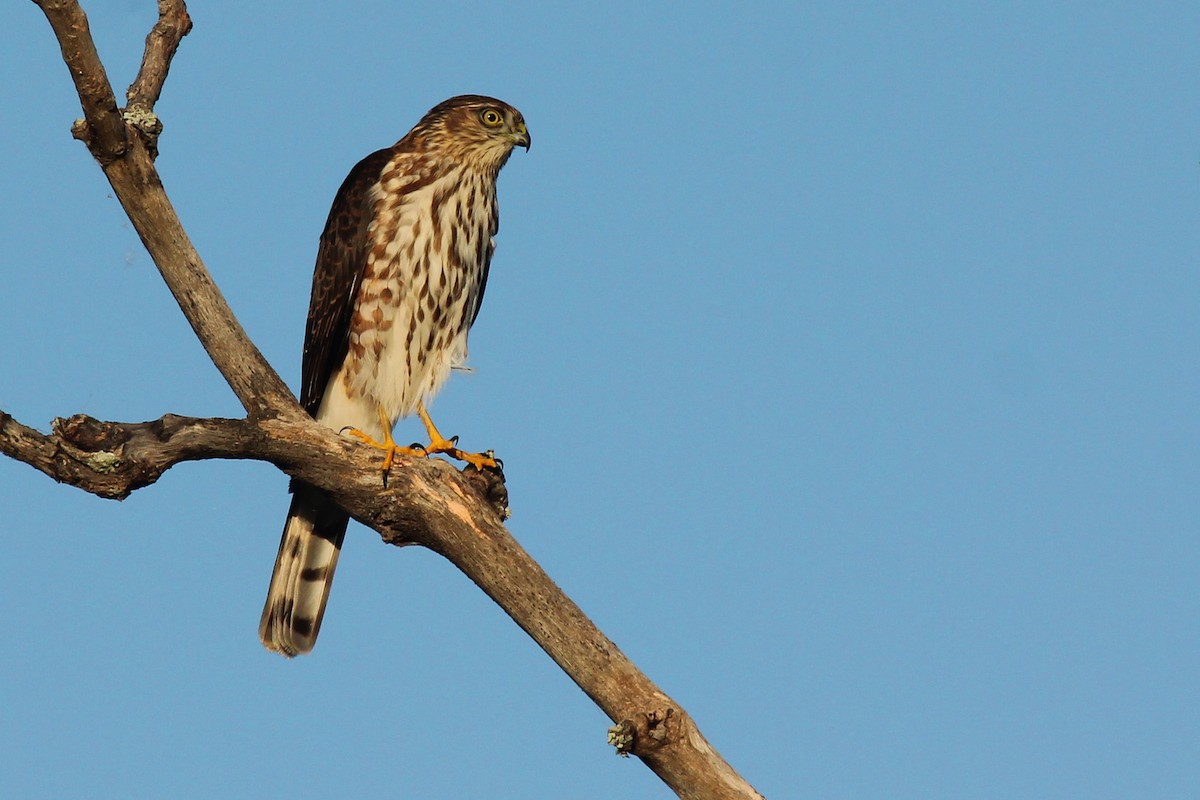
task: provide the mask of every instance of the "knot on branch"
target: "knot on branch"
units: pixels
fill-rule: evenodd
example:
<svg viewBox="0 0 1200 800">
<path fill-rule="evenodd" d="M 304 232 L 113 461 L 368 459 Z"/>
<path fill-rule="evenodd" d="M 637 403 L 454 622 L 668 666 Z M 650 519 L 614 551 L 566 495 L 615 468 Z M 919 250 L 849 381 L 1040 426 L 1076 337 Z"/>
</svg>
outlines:
<svg viewBox="0 0 1200 800">
<path fill-rule="evenodd" d="M 105 125 L 105 132 L 99 135 L 87 119 L 80 118 L 75 120 L 71 128 L 71 133 L 74 138 L 82 142 L 100 165 L 105 167 L 123 157 L 128 150 L 128 141 L 121 130 L 122 126 Z"/>
<path fill-rule="evenodd" d="M 511 510 L 509 506 L 509 498 L 502 467 L 480 469 L 469 465 L 460 472 L 463 478 L 496 512 L 502 522 L 511 516 Z"/>
<path fill-rule="evenodd" d="M 122 115 L 127 124 L 137 132 L 152 159 L 156 158 L 158 153 L 157 145 L 158 139 L 163 130 L 163 124 L 160 119 L 148 106 L 140 105 L 131 105 L 122 111 Z"/>
<path fill-rule="evenodd" d="M 76 414 L 66 419 L 56 418 L 52 423 L 53 430 L 60 436 L 63 441 L 85 453 L 96 453 L 102 451 L 115 451 L 130 440 L 130 433 L 126 427 L 115 423 L 100 421 L 83 414 Z"/>
<path fill-rule="evenodd" d="M 123 499 L 136 489 L 155 482 L 166 467 L 143 460 L 127 458 L 126 448 L 138 430 L 146 429 L 157 438 L 163 439 L 163 420 L 135 425 L 100 421 L 81 413 L 65 419 L 57 418 L 52 422 L 55 450 L 53 461 L 57 466 L 53 473 L 56 480 L 74 485 L 82 485 L 98 496 L 110 499 Z"/>
<path fill-rule="evenodd" d="M 618 756 L 627 757 L 631 754 L 643 756 L 668 744 L 674 733 L 673 708 L 667 707 L 644 713 L 639 713 L 609 728 L 608 733 L 608 743 L 615 747 Z"/>
</svg>

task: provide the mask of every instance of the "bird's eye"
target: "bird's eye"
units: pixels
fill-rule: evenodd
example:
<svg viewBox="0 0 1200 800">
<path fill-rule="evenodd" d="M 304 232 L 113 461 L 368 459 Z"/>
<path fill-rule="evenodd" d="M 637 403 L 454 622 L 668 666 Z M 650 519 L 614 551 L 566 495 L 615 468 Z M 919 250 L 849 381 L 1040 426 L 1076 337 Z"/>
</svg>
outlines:
<svg viewBox="0 0 1200 800">
<path fill-rule="evenodd" d="M 490 108 L 481 112 L 480 119 L 485 126 L 493 128 L 498 126 L 503 122 L 503 118 L 499 111 Z"/>
</svg>

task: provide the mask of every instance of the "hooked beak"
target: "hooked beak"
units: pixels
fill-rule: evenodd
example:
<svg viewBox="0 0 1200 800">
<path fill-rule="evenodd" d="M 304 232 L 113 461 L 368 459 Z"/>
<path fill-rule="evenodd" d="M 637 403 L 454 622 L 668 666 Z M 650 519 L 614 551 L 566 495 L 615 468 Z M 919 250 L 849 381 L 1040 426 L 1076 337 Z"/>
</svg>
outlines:
<svg viewBox="0 0 1200 800">
<path fill-rule="evenodd" d="M 515 145 L 523 146 L 528 153 L 531 146 L 531 137 L 523 121 L 517 127 L 513 139 Z"/>
</svg>

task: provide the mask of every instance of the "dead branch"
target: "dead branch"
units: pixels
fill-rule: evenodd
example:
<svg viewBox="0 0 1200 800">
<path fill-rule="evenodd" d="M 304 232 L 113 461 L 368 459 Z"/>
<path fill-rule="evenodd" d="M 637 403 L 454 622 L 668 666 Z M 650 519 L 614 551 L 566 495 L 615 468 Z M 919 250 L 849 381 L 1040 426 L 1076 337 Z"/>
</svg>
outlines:
<svg viewBox="0 0 1200 800">
<path fill-rule="evenodd" d="M 171 62 L 181 41 L 192 30 L 192 23 L 185 4 L 180 0 L 158 0 L 159 18 L 147 37 L 141 68 L 135 80 L 126 93 L 129 106 L 144 109 L 151 113 L 161 94 Z"/>
<path fill-rule="evenodd" d="M 203 347 L 250 415 L 302 415 L 291 393 L 250 340 L 219 291 L 189 239 L 171 205 L 141 135 L 130 135 L 130 126 L 116 106 L 113 90 L 95 49 L 84 12 L 75 0 L 34 0 L 46 16 L 57 38 L 81 100 L 85 118 L 72 129 L 88 146 L 102 168 L 114 192 Z M 147 58 L 138 77 L 149 87 L 162 86 L 170 58 Z M 160 8 L 182 6 L 181 0 L 161 3 Z"/>
<path fill-rule="evenodd" d="M 461 473 L 441 460 L 399 459 L 385 488 L 380 485 L 377 453 L 316 424 L 300 410 L 288 389 L 246 335 L 216 287 L 174 213 L 152 161 L 157 134 L 146 129 L 177 46 L 191 26 L 183 0 L 159 0 L 160 19 L 148 38 L 141 71 L 127 94 L 131 107 L 121 112 L 90 35 L 85 14 L 75 0 L 34 0 L 49 20 L 78 91 L 84 116 L 73 131 L 88 145 L 159 270 L 208 354 L 247 410 L 246 420 L 200 419 L 170 415 L 145 423 L 102 422 L 81 415 L 55 420 L 51 434 L 44 434 L 0 412 L 0 451 L 56 479 L 102 497 L 119 499 L 157 480 L 167 469 L 183 461 L 214 458 L 266 460 L 290 475 L 327 491 L 347 512 L 395 545 L 420 544 L 442 554 L 499 604 L 616 724 L 609 736 L 621 754 L 635 754 L 683 798 L 760 798 L 706 741 L 685 711 L 651 683 L 551 580 L 501 524 L 507 502 L 502 477 L 469 469 Z"/>
<path fill-rule="evenodd" d="M 142 64 L 136 79 L 126 92 L 127 106 L 124 112 L 125 120 L 138 131 L 151 159 L 156 159 L 158 138 L 162 131 L 162 125 L 153 108 L 160 96 L 172 60 L 183 37 L 191 31 L 192 23 L 183 0 L 159 0 L 159 19 L 147 36 Z"/>
</svg>

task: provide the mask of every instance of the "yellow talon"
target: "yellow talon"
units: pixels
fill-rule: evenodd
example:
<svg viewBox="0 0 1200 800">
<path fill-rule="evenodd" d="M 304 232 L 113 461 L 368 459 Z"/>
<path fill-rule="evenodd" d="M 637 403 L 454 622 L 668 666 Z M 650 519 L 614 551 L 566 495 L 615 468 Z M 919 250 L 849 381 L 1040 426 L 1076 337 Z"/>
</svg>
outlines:
<svg viewBox="0 0 1200 800">
<path fill-rule="evenodd" d="M 424 457 L 429 454 L 422 448 L 405 447 L 397 446 L 392 438 L 391 427 L 384 410 L 381 405 L 378 409 L 379 417 L 384 434 L 384 442 L 380 443 L 375 440 L 368 434 L 356 428 L 350 427 L 343 429 L 343 432 L 348 433 L 374 448 L 385 451 L 385 455 L 381 469 L 384 485 L 387 485 L 388 476 L 395 461 L 396 454 L 401 453 L 417 457 Z"/>
<path fill-rule="evenodd" d="M 404 447 L 395 444 L 386 414 L 381 406 L 378 410 L 381 426 L 384 432 L 384 443 L 377 442 L 368 434 L 356 428 L 349 427 L 342 430 L 374 448 L 385 451 L 382 467 L 383 479 L 385 487 L 397 453 L 418 457 L 425 457 L 440 453 L 445 454 L 456 460 L 463 461 L 472 465 L 480 471 L 486 468 L 499 469 L 500 464 L 491 451 L 484 453 L 470 453 L 457 448 L 457 437 L 447 439 L 439 432 L 422 404 L 418 406 L 418 415 L 425 427 L 431 443 L 425 447 L 416 446 Z"/>
<path fill-rule="evenodd" d="M 443 453 L 456 460 L 467 462 L 480 470 L 486 468 L 499 468 L 499 464 L 490 451 L 486 453 L 470 453 L 457 448 L 457 437 L 448 440 L 440 433 L 432 421 L 423 404 L 419 404 L 417 409 L 419 417 L 425 427 L 431 443 L 425 449 L 428 454 Z"/>
</svg>

